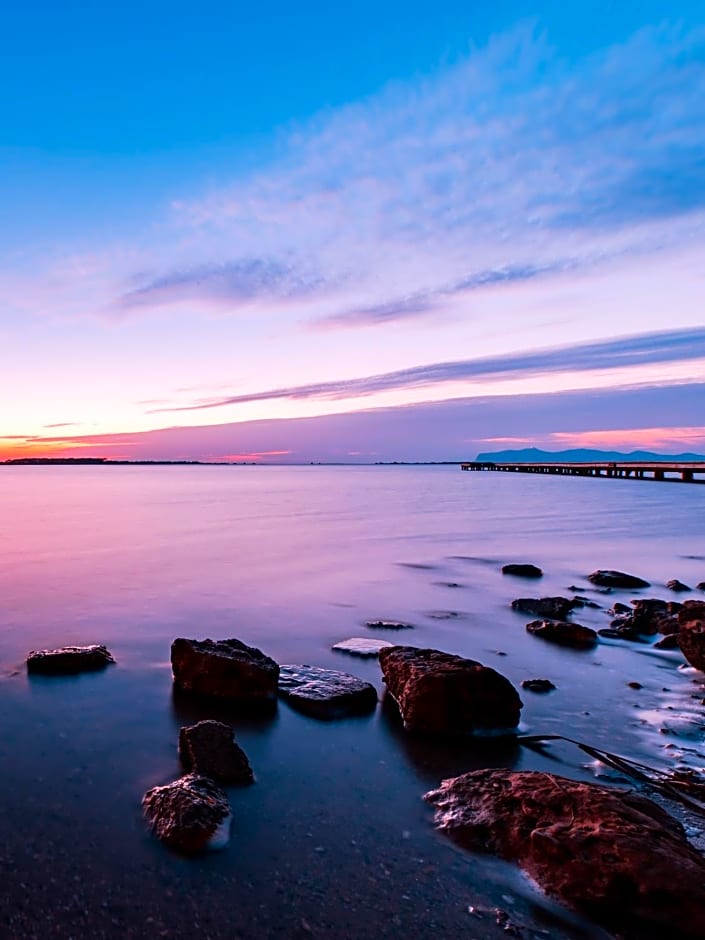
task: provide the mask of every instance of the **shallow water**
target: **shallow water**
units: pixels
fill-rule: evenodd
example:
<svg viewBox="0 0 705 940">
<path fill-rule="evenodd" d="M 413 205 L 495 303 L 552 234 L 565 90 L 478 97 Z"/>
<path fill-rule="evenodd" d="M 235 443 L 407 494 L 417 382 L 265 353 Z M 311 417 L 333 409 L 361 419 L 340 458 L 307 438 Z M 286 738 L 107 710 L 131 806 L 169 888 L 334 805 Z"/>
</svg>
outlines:
<svg viewBox="0 0 705 940">
<path fill-rule="evenodd" d="M 432 813 L 420 797 L 444 777 L 483 765 L 546 769 L 588 779 L 596 772 L 586 755 L 568 745 L 552 745 L 543 755 L 511 745 L 434 745 L 405 735 L 392 709 L 380 706 L 374 716 L 326 724 L 298 715 L 281 703 L 274 717 L 254 719 L 226 712 L 256 771 L 256 786 L 229 792 L 234 816 L 232 840 L 225 851 L 195 861 L 176 858 L 144 833 L 139 804 L 144 789 L 177 776 L 176 741 L 179 725 L 219 711 L 172 695 L 168 645 L 175 636 L 239 637 L 283 662 L 305 662 L 350 671 L 381 686 L 378 663 L 331 651 L 333 642 L 367 633 L 366 619 L 408 620 L 416 629 L 377 637 L 461 653 L 497 668 L 518 685 L 524 678 L 549 677 L 558 689 L 545 697 L 524 691 L 523 728 L 533 733 L 562 733 L 657 766 L 703 765 L 702 684 L 693 670 L 679 669 L 681 654 L 652 651 L 649 646 L 607 640 L 591 653 L 560 649 L 525 633 L 526 618 L 508 607 L 514 597 L 564 594 L 575 584 L 588 595 L 587 573 L 599 567 L 626 570 L 653 582 L 643 596 L 670 597 L 664 582 L 676 577 L 689 584 L 705 580 L 704 491 L 701 486 L 465 472 L 449 467 L 21 467 L 2 467 L 0 475 L 0 745 L 6 823 L 0 864 L 7 890 L 0 901 L 0 936 L 337 937 L 430 936 L 506 936 L 488 912 L 478 918 L 467 909 L 503 907 L 516 922 L 556 937 L 601 936 L 595 928 L 567 922 L 509 865 L 459 852 L 432 828 Z M 28 681 L 21 663 L 31 648 L 89 642 L 106 642 L 119 664 L 99 675 Z M 538 583 L 502 576 L 500 566 L 509 561 L 532 561 L 547 572 Z M 573 619 L 597 627 L 609 625 L 606 609 L 576 611 Z M 591 594 L 604 608 L 635 593 Z"/>
</svg>

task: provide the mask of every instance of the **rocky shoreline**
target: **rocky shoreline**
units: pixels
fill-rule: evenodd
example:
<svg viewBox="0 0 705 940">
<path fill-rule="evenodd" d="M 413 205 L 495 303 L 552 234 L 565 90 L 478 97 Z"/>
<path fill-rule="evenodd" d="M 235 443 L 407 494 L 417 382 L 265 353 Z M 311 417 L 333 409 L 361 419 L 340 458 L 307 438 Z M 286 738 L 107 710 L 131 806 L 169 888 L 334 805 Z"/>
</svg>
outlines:
<svg viewBox="0 0 705 940">
<path fill-rule="evenodd" d="M 701 897 L 705 866 L 702 856 L 690 847 L 682 827 L 653 802 L 613 788 L 576 782 L 554 774 L 487 769 L 443 780 L 426 798 L 438 807 L 437 825 L 476 851 L 488 851 L 519 863 L 548 894 L 626 937 L 639 937 L 667 922 L 676 936 L 702 936 Z M 518 735 L 522 702 L 516 688 L 505 676 L 480 662 L 433 649 L 394 644 L 372 638 L 352 638 L 331 646 L 349 654 L 378 658 L 388 698 L 398 709 L 406 734 L 465 740 L 475 735 Z M 178 638 L 172 644 L 171 659 L 175 688 L 202 701 L 224 701 L 257 710 L 274 708 L 277 696 L 308 716 L 328 721 L 371 712 L 378 706 L 375 686 L 351 674 L 309 665 L 280 665 L 262 651 L 233 638 L 218 641 Z M 179 754 L 186 773 L 169 784 L 153 787 L 144 795 L 143 808 L 148 827 L 169 847 L 188 855 L 227 845 L 231 808 L 224 786 L 250 784 L 256 778 L 229 725 L 209 719 L 180 728 Z M 638 597 L 603 610 L 611 625 L 596 631 L 571 619 L 577 609 L 601 606 L 578 592 L 572 597 L 517 598 L 510 603 L 514 610 L 546 618 L 527 623 L 527 631 L 540 639 L 577 650 L 595 647 L 603 637 L 650 644 L 658 633 L 696 669 L 705 670 L 705 601 Z M 27 656 L 27 672 L 53 675 L 99 669 L 116 662 L 104 646 L 34 651 Z M 651 587 L 645 580 L 616 571 L 597 571 L 586 578 L 600 593 Z M 680 875 L 670 883 L 649 860 L 668 846 Z M 556 686 L 547 679 L 526 678 L 520 685 L 532 692 L 550 692 Z M 536 806 L 541 787 L 548 787 L 540 815 L 527 827 L 527 798 Z M 369 630 L 413 629 L 412 623 L 379 620 L 366 622 Z M 535 566 L 519 566 L 502 572 L 510 576 L 537 579 L 544 574 Z M 585 874 L 601 861 L 599 884 Z M 565 866 L 572 857 L 580 860 L 575 876 Z M 599 842 L 604 837 L 606 846 L 621 846 L 610 854 Z M 676 580 L 668 588 L 680 594 Z"/>
</svg>

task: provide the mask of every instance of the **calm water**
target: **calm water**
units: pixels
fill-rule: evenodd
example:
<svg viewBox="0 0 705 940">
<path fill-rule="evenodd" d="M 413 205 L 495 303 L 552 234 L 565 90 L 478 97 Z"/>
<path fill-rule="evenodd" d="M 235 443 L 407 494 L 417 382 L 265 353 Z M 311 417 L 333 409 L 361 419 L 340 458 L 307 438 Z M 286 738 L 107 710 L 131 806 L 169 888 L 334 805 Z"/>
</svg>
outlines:
<svg viewBox="0 0 705 940">
<path fill-rule="evenodd" d="M 691 585 L 705 579 L 705 487 L 461 472 L 457 468 L 29 467 L 0 469 L 0 750 L 6 823 L 0 866 L 11 891 L 0 902 L 0 936 L 342 937 L 425 936 L 504 936 L 489 916 L 476 920 L 467 906 L 502 906 L 521 922 L 558 937 L 601 936 L 595 929 L 567 923 L 509 865 L 460 853 L 433 830 L 431 814 L 420 797 L 444 776 L 486 765 L 549 769 L 575 776 L 593 775 L 580 752 L 560 745 L 543 757 L 521 748 L 432 745 L 405 736 L 388 707 L 369 718 L 322 725 L 280 706 L 274 719 L 255 721 L 229 714 L 258 777 L 248 791 L 231 790 L 235 835 L 226 852 L 191 861 L 173 857 L 143 831 L 139 805 L 144 789 L 178 775 L 175 745 L 180 724 L 216 714 L 211 707 L 172 699 L 169 644 L 176 635 L 241 638 L 283 662 L 306 662 L 348 670 L 380 685 L 378 664 L 331 652 L 332 642 L 366 633 L 365 619 L 406 619 L 416 625 L 401 641 L 472 656 L 500 670 L 518 685 L 523 678 L 549 677 L 559 688 L 548 697 L 524 693 L 523 726 L 533 732 L 561 732 L 665 767 L 679 760 L 702 765 L 702 733 L 687 715 L 701 689 L 693 670 L 679 670 L 680 655 L 608 641 L 590 653 L 561 650 L 525 634 L 526 617 L 508 608 L 513 597 L 564 594 L 596 567 L 624 569 L 653 581 L 647 595 L 668 597 L 665 582 L 674 576 Z M 104 641 L 119 664 L 101 675 L 29 682 L 21 664 L 31 648 Z M 547 573 L 539 583 L 502 577 L 499 567 L 509 561 L 533 561 Z M 606 610 L 589 610 L 573 618 L 597 627 L 609 625 Z M 591 596 L 606 607 L 631 593 Z"/>
</svg>

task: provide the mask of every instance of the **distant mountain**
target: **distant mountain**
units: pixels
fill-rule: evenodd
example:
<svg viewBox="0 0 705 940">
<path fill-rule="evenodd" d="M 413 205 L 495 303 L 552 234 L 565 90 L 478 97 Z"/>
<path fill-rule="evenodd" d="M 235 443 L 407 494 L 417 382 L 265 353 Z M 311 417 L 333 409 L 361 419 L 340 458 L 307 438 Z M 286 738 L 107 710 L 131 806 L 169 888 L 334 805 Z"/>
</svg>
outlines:
<svg viewBox="0 0 705 940">
<path fill-rule="evenodd" d="M 627 453 L 615 451 L 608 451 L 593 449 L 572 449 L 553 452 L 541 450 L 536 448 L 526 448 L 519 450 L 508 450 L 477 454 L 476 461 L 487 462 L 542 462 L 551 463 L 623 461 L 673 462 L 705 461 L 705 455 L 692 453 L 672 454 L 662 454 L 645 451 L 635 451 Z"/>
</svg>

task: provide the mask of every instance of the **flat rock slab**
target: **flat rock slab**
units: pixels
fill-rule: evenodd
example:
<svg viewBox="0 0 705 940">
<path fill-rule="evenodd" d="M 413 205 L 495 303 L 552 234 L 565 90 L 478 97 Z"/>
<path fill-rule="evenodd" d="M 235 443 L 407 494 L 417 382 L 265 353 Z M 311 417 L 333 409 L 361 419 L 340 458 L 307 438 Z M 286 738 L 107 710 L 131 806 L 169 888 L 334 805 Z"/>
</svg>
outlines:
<svg viewBox="0 0 705 940">
<path fill-rule="evenodd" d="M 179 737 L 179 756 L 186 770 L 208 777 L 225 784 L 248 784 L 253 782 L 254 775 L 246 754 L 235 741 L 232 727 L 222 722 L 211 720 L 203 720 L 191 726 L 181 727 Z"/>
<path fill-rule="evenodd" d="M 558 645 L 582 649 L 591 649 L 599 643 L 598 634 L 593 629 L 576 623 L 550 620 L 537 620 L 527 624 L 527 632 Z"/>
<path fill-rule="evenodd" d="M 502 573 L 505 575 L 510 575 L 519 577 L 536 579 L 543 577 L 543 571 L 538 567 L 532 564 L 507 564 L 502 567 Z"/>
<path fill-rule="evenodd" d="M 377 691 L 371 684 L 355 676 L 342 672 L 309 665 L 283 665 L 280 670 L 279 683 L 279 694 L 294 708 L 312 717 L 327 720 L 368 713 L 374 710 L 377 704 Z"/>
<path fill-rule="evenodd" d="M 649 582 L 636 576 L 615 570 L 601 569 L 593 572 L 588 576 L 588 580 L 592 583 L 601 587 L 614 588 L 635 589 L 649 587 Z"/>
<path fill-rule="evenodd" d="M 702 938 L 705 934 L 705 859 L 688 843 L 681 825 L 652 801 L 630 792 L 572 780 L 549 773 L 478 770 L 442 782 L 440 788 L 425 795 L 425 799 L 436 807 L 436 824 L 464 847 L 516 861 L 546 892 L 631 940 L 656 937 Z"/>
<path fill-rule="evenodd" d="M 275 661 L 256 648 L 248 646 L 241 641 L 233 638 L 219 641 L 178 638 L 173 641 L 171 649 L 171 661 L 175 685 L 184 691 L 244 703 L 259 704 L 276 700 L 279 666 Z"/>
<path fill-rule="evenodd" d="M 144 795 L 142 802 L 144 816 L 153 833 L 172 849 L 185 854 L 196 854 L 208 849 L 224 848 L 229 839 L 231 812 L 227 797 L 220 787 L 207 777 L 194 774 L 189 774 L 167 785 L 153 788 Z"/>
<path fill-rule="evenodd" d="M 48 675 L 64 675 L 101 670 L 110 664 L 115 664 L 115 659 L 104 645 L 90 645 L 88 646 L 69 646 L 50 650 L 32 651 L 27 656 L 26 664 L 28 673 Z"/>
<path fill-rule="evenodd" d="M 522 703 L 518 693 L 509 680 L 493 669 L 473 660 L 432 649 L 420 649 L 404 645 L 381 650 L 379 656 L 381 669 L 389 692 L 396 701 L 406 729 L 415 732 L 439 735 L 487 735 L 512 733 L 518 724 Z"/>
<path fill-rule="evenodd" d="M 373 620 L 365 622 L 365 626 L 371 629 L 394 630 L 413 629 L 413 625 L 407 622 L 387 620 Z"/>
<path fill-rule="evenodd" d="M 377 657 L 381 649 L 394 645 L 387 641 L 375 638 L 359 638 L 355 637 L 344 640 L 337 643 L 332 646 L 333 650 L 343 652 L 360 657 L 366 658 Z"/>
</svg>

